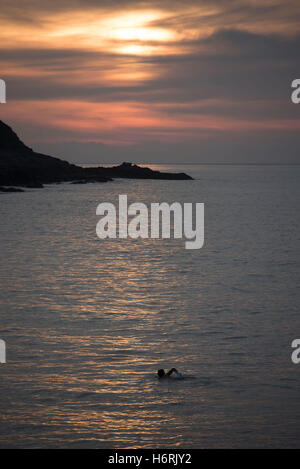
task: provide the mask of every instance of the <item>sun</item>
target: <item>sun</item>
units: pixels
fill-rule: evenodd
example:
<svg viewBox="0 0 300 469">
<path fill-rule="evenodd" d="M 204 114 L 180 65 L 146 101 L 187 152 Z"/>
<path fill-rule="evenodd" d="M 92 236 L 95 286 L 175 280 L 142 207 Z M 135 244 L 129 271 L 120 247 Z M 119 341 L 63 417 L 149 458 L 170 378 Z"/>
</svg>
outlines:
<svg viewBox="0 0 300 469">
<path fill-rule="evenodd" d="M 50 22 L 49 30 L 46 33 L 46 39 L 50 40 L 52 47 L 57 41 L 61 47 L 74 47 L 79 42 L 81 46 L 96 50 L 105 50 L 113 53 L 131 55 L 148 55 L 157 52 L 165 52 L 167 46 L 177 39 L 176 32 L 171 28 L 163 25 L 162 21 L 168 16 L 165 12 L 148 10 L 123 13 L 119 12 L 100 17 L 95 12 L 92 16 L 91 12 L 84 14 L 86 15 L 74 13 L 70 19 L 64 15 L 59 16 L 55 21 Z"/>
<path fill-rule="evenodd" d="M 117 47 L 117 51 L 125 54 L 140 55 L 144 55 L 152 52 L 154 48 L 158 47 L 160 43 L 165 43 L 174 40 L 174 32 L 166 28 L 159 27 L 154 23 L 161 19 L 162 14 L 159 12 L 139 12 L 137 13 L 129 13 L 121 15 L 108 19 L 106 24 L 102 24 L 103 27 L 102 34 L 106 35 L 105 33 L 106 27 L 108 32 L 107 36 L 114 44 Z"/>
<path fill-rule="evenodd" d="M 160 13 L 150 12 L 141 12 L 139 13 L 133 13 L 119 16 L 115 18 L 111 18 L 108 23 L 110 27 L 110 37 L 113 39 L 129 41 L 167 41 L 173 39 L 173 34 L 170 30 L 156 26 L 153 23 L 161 18 Z"/>
</svg>

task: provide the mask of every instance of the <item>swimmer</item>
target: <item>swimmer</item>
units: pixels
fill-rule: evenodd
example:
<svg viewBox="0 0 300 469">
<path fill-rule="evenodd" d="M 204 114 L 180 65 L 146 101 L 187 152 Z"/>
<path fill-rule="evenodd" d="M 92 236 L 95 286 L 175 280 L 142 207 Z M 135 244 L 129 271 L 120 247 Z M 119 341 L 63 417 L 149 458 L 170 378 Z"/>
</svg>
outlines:
<svg viewBox="0 0 300 469">
<path fill-rule="evenodd" d="M 164 378 L 170 377 L 172 374 L 173 373 L 179 374 L 178 373 L 178 372 L 176 368 L 173 368 L 170 370 L 166 373 L 165 373 L 164 369 L 159 369 L 157 373 L 159 379 Z"/>
</svg>

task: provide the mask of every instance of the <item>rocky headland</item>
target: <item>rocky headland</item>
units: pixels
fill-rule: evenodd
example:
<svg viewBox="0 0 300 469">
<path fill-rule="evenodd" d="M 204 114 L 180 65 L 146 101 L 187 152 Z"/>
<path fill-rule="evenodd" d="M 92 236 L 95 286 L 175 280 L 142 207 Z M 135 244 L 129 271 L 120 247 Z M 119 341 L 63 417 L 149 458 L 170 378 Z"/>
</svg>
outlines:
<svg viewBox="0 0 300 469">
<path fill-rule="evenodd" d="M 5 192 L 19 192 L 23 190 L 19 189 L 13 189 L 17 187 L 36 188 L 41 188 L 45 184 L 65 182 L 71 182 L 80 184 L 93 182 L 100 183 L 111 181 L 115 178 L 144 179 L 179 180 L 190 180 L 193 178 L 184 173 L 166 173 L 135 165 L 131 163 L 122 163 L 121 165 L 109 167 L 90 167 L 84 168 L 62 160 L 58 158 L 42 154 L 35 152 L 24 144 L 10 127 L 2 121 L 0 121 L 0 191 Z"/>
</svg>

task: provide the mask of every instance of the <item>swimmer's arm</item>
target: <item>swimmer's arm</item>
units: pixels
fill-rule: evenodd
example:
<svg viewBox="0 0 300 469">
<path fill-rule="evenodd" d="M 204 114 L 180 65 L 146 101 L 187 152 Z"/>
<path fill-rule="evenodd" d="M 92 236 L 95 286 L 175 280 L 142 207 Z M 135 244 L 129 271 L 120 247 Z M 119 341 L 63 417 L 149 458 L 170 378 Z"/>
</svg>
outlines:
<svg viewBox="0 0 300 469">
<path fill-rule="evenodd" d="M 178 374 L 178 372 L 176 368 L 172 368 L 172 369 L 168 371 L 166 375 L 169 376 L 173 373 L 173 372 Z"/>
</svg>

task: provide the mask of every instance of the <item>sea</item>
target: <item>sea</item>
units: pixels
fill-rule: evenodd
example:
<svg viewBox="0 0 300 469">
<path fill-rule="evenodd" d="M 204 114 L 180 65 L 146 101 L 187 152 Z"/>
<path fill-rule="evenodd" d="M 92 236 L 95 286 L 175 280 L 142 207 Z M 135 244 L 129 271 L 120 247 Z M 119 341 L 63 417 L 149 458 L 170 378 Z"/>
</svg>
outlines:
<svg viewBox="0 0 300 469">
<path fill-rule="evenodd" d="M 170 181 L 158 180 L 116 180 L 103 184 L 53 184 L 41 189 L 28 189 L 23 193 L 0 193 L 0 338 L 6 345 L 6 363 L 0 364 L 0 448 L 100 448 L 118 449 L 159 448 L 178 449 L 227 448 L 300 448 L 300 365 L 292 361 L 292 342 L 300 337 L 300 290 L 299 286 L 300 220 L 300 166 L 275 166 L 185 165 L 152 165 L 161 171 L 186 172 L 195 180 Z M 117 205 L 119 194 L 126 194 L 129 202 L 205 203 L 205 242 L 201 249 L 186 250 L 184 239 L 99 239 L 96 234 L 98 203 L 109 202 Z M 157 370 L 175 367 L 181 374 L 169 379 L 157 379 Z"/>
</svg>

